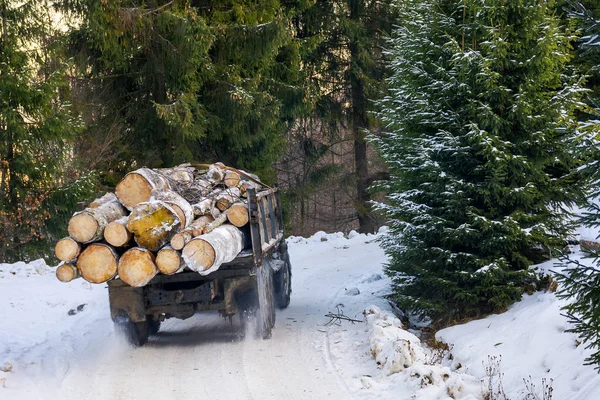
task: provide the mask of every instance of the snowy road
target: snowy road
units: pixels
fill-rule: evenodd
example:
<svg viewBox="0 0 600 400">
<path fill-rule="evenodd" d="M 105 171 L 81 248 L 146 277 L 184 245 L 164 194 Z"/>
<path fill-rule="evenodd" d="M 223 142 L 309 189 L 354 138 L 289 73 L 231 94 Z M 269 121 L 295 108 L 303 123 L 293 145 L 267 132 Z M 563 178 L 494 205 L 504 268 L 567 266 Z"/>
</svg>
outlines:
<svg viewBox="0 0 600 400">
<path fill-rule="evenodd" d="M 371 237 L 359 236 L 355 238 L 361 245 L 350 248 L 345 244 L 353 240 L 329 236 L 327 243 L 314 236 L 309 246 L 306 239 L 296 238 L 300 243 L 289 246 L 293 267 L 293 292 L 290 306 L 277 314 L 276 326 L 270 340 L 238 339 L 238 321 L 234 320 L 233 325 L 216 314 L 199 314 L 187 320 L 172 319 L 164 322 L 159 333 L 144 348 L 132 349 L 113 334 L 105 294 L 95 289 L 86 294 L 96 300 L 80 313 L 69 318 L 82 320 L 62 335 L 51 336 L 29 351 L 26 376 L 21 376 L 19 398 L 46 399 L 208 399 L 212 400 L 273 399 L 349 399 L 356 398 L 340 373 L 335 358 L 331 354 L 328 337 L 332 328 L 322 326 L 329 320 L 324 315 L 350 298 L 354 304 L 362 296 L 348 296 L 345 289 L 360 279 L 381 271 L 382 252 Z M 367 303 L 348 307 L 347 314 L 361 318 L 360 312 L 372 302 L 373 295 L 369 293 Z M 52 284 L 66 292 L 71 288 L 49 280 L 46 284 Z M 86 300 L 83 293 L 75 292 L 78 298 L 71 307 Z M 0 390 L 0 398 L 5 399 L 12 385 L 8 381 L 6 391 Z M 69 309 L 63 306 L 61 317 Z M 65 327 L 56 326 L 57 331 Z"/>
</svg>

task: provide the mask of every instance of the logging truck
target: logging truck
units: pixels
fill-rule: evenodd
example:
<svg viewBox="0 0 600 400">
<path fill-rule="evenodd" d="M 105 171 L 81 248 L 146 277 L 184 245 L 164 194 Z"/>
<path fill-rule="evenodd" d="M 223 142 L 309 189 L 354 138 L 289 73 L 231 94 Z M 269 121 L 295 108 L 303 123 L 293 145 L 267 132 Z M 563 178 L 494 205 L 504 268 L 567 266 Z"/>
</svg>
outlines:
<svg viewBox="0 0 600 400">
<path fill-rule="evenodd" d="M 287 307 L 290 301 L 292 270 L 284 237 L 283 220 L 279 191 L 276 187 L 257 192 L 254 188 L 247 188 L 247 207 L 241 211 L 248 213 L 248 222 L 243 228 L 244 247 L 232 261 L 223 264 L 216 270 L 205 275 L 186 269 L 173 275 L 157 274 L 146 284 L 137 288 L 123 281 L 121 277 L 107 281 L 111 316 L 117 329 L 135 346 L 140 346 L 147 342 L 149 336 L 157 333 L 163 320 L 170 318 L 186 319 L 201 311 L 217 311 L 224 317 L 239 317 L 244 331 L 266 339 L 270 337 L 275 321 L 275 309 Z M 201 253 L 203 249 L 199 248 L 195 251 Z"/>
</svg>

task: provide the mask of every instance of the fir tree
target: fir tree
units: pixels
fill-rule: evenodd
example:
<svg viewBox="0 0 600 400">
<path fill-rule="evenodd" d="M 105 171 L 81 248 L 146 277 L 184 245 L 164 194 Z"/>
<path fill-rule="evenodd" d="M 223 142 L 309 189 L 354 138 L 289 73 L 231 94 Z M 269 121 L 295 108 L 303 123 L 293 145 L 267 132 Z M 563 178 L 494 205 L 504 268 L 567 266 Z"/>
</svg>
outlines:
<svg viewBox="0 0 600 400">
<path fill-rule="evenodd" d="M 383 157 L 389 164 L 392 178 L 385 188 L 388 192 L 388 203 L 378 205 L 388 216 L 391 230 L 382 243 L 390 259 L 387 270 L 394 280 L 396 298 L 402 308 L 433 316 L 439 323 L 504 310 L 537 280 L 529 266 L 556 253 L 564 244 L 571 227 L 565 209 L 583 196 L 575 168 L 578 162 L 569 152 L 576 133 L 570 128 L 581 97 L 581 78 L 568 70 L 572 37 L 562 27 L 545 2 L 530 0 L 434 0 L 420 1 L 406 0 L 402 5 L 401 23 L 390 42 L 393 74 L 389 80 L 390 94 L 380 104 L 386 131 L 376 142 Z"/>
<path fill-rule="evenodd" d="M 32 258 L 50 253 L 51 243 L 66 234 L 66 222 L 78 202 L 93 189 L 93 182 L 89 176 L 80 177 L 73 167 L 72 144 L 81 127 L 80 120 L 74 115 L 68 102 L 68 85 L 65 77 L 66 61 L 60 52 L 60 35 L 53 27 L 52 1 L 0 1 L 0 245 L 0 261 L 13 261 Z"/>
</svg>

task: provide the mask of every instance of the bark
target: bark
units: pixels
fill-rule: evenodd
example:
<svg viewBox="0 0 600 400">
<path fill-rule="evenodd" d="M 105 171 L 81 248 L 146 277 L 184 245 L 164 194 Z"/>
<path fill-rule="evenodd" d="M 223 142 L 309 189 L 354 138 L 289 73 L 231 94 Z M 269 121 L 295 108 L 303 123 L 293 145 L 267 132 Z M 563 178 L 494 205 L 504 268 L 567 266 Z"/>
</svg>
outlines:
<svg viewBox="0 0 600 400">
<path fill-rule="evenodd" d="M 116 185 L 116 195 L 121 203 L 130 211 L 138 204 L 142 202 L 147 202 L 150 198 L 152 191 L 158 189 L 170 189 L 170 184 L 166 177 L 148 168 L 141 168 L 137 170 L 129 173 Z"/>
<path fill-rule="evenodd" d="M 222 182 L 224 177 L 224 170 L 220 168 L 221 167 L 215 165 L 211 165 L 207 171 L 207 175 L 210 181 L 215 184 L 218 184 Z"/>
<path fill-rule="evenodd" d="M 194 219 L 194 212 L 192 207 L 189 202 L 176 192 L 169 190 L 155 190 L 152 191 L 150 200 L 151 202 L 156 200 L 164 202 L 172 207 L 176 212 L 181 222 L 180 230 L 190 225 Z"/>
<path fill-rule="evenodd" d="M 224 211 L 228 209 L 232 205 L 240 200 L 240 191 L 236 188 L 231 188 L 224 191 L 218 195 L 215 199 L 215 205 L 220 211 Z"/>
<path fill-rule="evenodd" d="M 69 262 L 77 258 L 81 251 L 81 244 L 69 237 L 67 237 L 58 241 L 55 247 L 55 254 L 58 259 L 64 262 Z"/>
<path fill-rule="evenodd" d="M 222 213 L 204 228 L 203 233 L 209 233 L 211 232 L 218 227 L 224 224 L 227 220 L 227 211 L 226 211 Z"/>
<path fill-rule="evenodd" d="M 114 249 L 109 245 L 98 243 L 93 243 L 86 248 L 80 255 L 77 260 L 77 267 L 85 280 L 92 283 L 102 283 L 114 278 L 116 276 L 117 270 L 118 256 Z"/>
<path fill-rule="evenodd" d="M 247 198 L 247 189 L 252 188 L 259 192 L 261 185 L 249 181 L 245 181 L 239 186 L 240 196 L 246 198 Z"/>
<path fill-rule="evenodd" d="M 236 203 L 229 208 L 227 212 L 227 218 L 230 223 L 235 226 L 239 228 L 245 226 L 249 221 L 249 217 L 248 208 L 246 204 L 242 203 Z"/>
<path fill-rule="evenodd" d="M 176 250 L 180 250 L 194 237 L 201 235 L 204 231 L 205 227 L 215 219 L 212 216 L 208 215 L 206 216 L 202 216 L 195 220 L 189 227 L 173 236 L 170 242 L 171 247 Z"/>
<path fill-rule="evenodd" d="M 121 280 L 133 287 L 143 287 L 159 272 L 155 263 L 155 258 L 153 253 L 147 249 L 144 248 L 134 247 L 125 252 L 121 257 L 118 264 L 118 273 Z"/>
<path fill-rule="evenodd" d="M 104 230 L 109 223 L 125 216 L 127 211 L 117 202 L 111 202 L 100 205 L 98 208 L 88 208 L 81 212 L 75 213 L 68 223 L 68 231 L 71 238 L 81 243 L 90 243 L 102 239 Z"/>
<path fill-rule="evenodd" d="M 56 272 L 56 276 L 58 280 L 65 283 L 69 282 L 73 280 L 82 277 L 77 267 L 70 263 L 65 263 L 58 266 Z"/>
<path fill-rule="evenodd" d="M 152 201 L 138 204 L 129 216 L 127 223 L 127 229 L 132 233 L 137 244 L 152 251 L 157 251 L 170 241 L 173 236 L 180 230 L 181 222 L 176 211 L 167 203 L 160 201 Z"/>
<path fill-rule="evenodd" d="M 198 203 L 192 205 L 192 207 L 196 216 L 210 215 L 213 207 L 213 199 L 209 198 L 204 198 L 197 202 Z"/>
<path fill-rule="evenodd" d="M 180 252 L 176 250 L 169 246 L 166 246 L 158 252 L 156 259 L 156 263 L 157 267 L 161 273 L 168 275 L 176 274 L 184 270 L 186 266 L 181 256 Z"/>
<path fill-rule="evenodd" d="M 216 270 L 223 264 L 232 261 L 242 251 L 244 244 L 244 235 L 239 229 L 231 225 L 227 224 L 216 228 L 211 232 L 191 240 L 184 248 L 182 252 L 183 259 L 189 268 L 203 275 L 208 274 Z"/>
<path fill-rule="evenodd" d="M 133 237 L 132 233 L 126 228 L 128 217 L 124 217 L 114 221 L 107 225 L 104 231 L 104 237 L 107 242 L 111 245 L 116 247 L 120 247 L 125 246 L 130 243 Z"/>
<path fill-rule="evenodd" d="M 96 208 L 106 203 L 118 201 L 118 200 L 115 194 L 111 192 L 109 192 L 99 198 L 95 199 L 91 204 L 90 202 L 89 208 Z"/>
</svg>

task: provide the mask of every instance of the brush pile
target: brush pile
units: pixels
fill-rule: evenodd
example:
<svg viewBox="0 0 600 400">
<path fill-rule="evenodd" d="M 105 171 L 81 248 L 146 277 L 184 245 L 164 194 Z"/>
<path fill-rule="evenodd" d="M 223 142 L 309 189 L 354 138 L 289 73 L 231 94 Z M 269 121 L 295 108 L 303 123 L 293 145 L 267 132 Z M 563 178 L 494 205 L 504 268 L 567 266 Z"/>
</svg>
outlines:
<svg viewBox="0 0 600 400">
<path fill-rule="evenodd" d="M 133 287 L 145 286 L 156 274 L 175 274 L 187 268 L 205 275 L 217 270 L 222 264 L 232 261 L 249 243 L 249 233 L 247 227 L 249 220 L 247 200 L 248 189 L 261 190 L 264 186 L 256 176 L 217 163 L 210 165 L 194 165 L 186 164 L 166 169 L 141 168 L 127 174 L 118 184 L 114 193 L 108 193 L 90 203 L 88 208 L 74 214 L 68 224 L 69 237 L 61 239 L 55 246 L 56 257 L 63 262 L 57 267 L 56 276 L 60 281 L 67 282 L 80 277 L 91 283 L 102 283 L 117 277 Z"/>
</svg>

